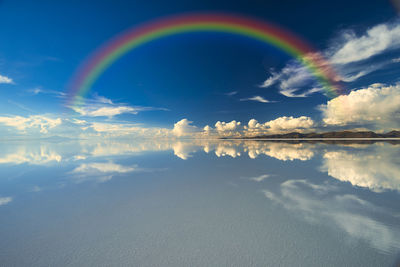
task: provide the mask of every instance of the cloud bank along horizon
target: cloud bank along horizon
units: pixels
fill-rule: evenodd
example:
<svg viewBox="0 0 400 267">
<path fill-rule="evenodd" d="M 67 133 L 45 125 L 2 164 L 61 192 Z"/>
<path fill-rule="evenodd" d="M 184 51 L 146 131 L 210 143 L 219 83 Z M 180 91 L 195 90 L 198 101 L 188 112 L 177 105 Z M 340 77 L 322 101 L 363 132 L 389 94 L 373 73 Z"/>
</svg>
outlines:
<svg viewBox="0 0 400 267">
<path fill-rule="evenodd" d="M 321 85 L 328 97 L 333 98 L 341 94 L 343 90 L 338 83 L 338 76 L 330 65 L 319 52 L 314 49 L 305 41 L 296 36 L 292 33 L 277 26 L 267 22 L 239 15 L 235 15 L 218 13 L 201 13 L 197 14 L 182 14 L 151 21 L 140 26 L 136 26 L 116 36 L 104 44 L 87 58 L 80 66 L 72 78 L 67 90 L 68 96 L 67 105 L 76 107 L 83 105 L 85 101 L 85 97 L 89 92 L 96 81 L 110 66 L 127 53 L 144 44 L 169 36 L 190 33 L 212 32 L 233 34 L 256 40 L 279 49 L 295 59 L 305 66 Z"/>
</svg>

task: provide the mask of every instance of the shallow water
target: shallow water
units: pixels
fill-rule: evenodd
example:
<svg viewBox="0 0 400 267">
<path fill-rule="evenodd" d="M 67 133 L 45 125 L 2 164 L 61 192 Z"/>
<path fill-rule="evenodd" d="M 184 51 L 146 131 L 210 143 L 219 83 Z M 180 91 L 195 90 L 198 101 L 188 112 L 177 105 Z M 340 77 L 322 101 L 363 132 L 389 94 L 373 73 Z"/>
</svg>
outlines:
<svg viewBox="0 0 400 267">
<path fill-rule="evenodd" d="M 400 145 L 382 142 L 372 143 L 296 143 L 253 141 L 155 141 L 151 140 L 65 141 L 9 141 L 0 144 L 0 258 L 2 266 L 99 266 L 120 265 L 143 266 L 393 266 L 400 262 Z"/>
</svg>

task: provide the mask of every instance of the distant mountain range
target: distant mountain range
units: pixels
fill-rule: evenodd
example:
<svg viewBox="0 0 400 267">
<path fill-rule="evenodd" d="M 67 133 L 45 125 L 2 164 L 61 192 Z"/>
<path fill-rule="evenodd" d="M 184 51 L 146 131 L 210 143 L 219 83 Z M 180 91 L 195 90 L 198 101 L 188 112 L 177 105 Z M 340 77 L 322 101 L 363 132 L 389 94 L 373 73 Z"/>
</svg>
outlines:
<svg viewBox="0 0 400 267">
<path fill-rule="evenodd" d="M 263 135 L 252 137 L 244 137 L 244 139 L 323 139 L 327 138 L 331 139 L 352 138 L 356 138 L 360 139 L 365 138 L 365 139 L 376 138 L 400 138 L 400 131 L 393 131 L 386 133 L 381 134 L 370 131 L 334 131 L 336 132 L 314 133 L 302 133 L 294 132 L 283 134 L 279 134 Z"/>
</svg>

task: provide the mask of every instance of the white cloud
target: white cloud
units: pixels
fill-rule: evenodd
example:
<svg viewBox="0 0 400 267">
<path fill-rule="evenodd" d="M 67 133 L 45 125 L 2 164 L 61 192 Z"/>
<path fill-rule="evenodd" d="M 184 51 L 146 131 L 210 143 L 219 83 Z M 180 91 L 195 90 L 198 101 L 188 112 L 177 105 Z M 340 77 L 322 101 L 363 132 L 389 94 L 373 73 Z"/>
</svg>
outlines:
<svg viewBox="0 0 400 267">
<path fill-rule="evenodd" d="M 64 92 L 53 90 L 47 90 L 43 89 L 40 87 L 35 87 L 35 88 L 27 90 L 27 92 L 33 94 L 33 95 L 44 94 L 56 95 L 58 97 L 65 97 L 67 94 Z"/>
<path fill-rule="evenodd" d="M 11 202 L 13 199 L 12 197 L 0 197 L 0 206 L 5 205 Z"/>
<path fill-rule="evenodd" d="M 94 99 L 86 99 L 84 105 L 75 105 L 67 106 L 76 112 L 83 116 L 94 117 L 107 117 L 111 118 L 118 115 L 125 114 L 137 114 L 143 111 L 150 111 L 159 110 L 168 111 L 164 108 L 146 107 L 142 107 L 140 106 L 136 107 L 130 106 L 125 104 L 115 103 L 111 100 L 105 97 L 96 95 Z"/>
<path fill-rule="evenodd" d="M 212 130 L 212 129 L 213 128 L 208 125 L 206 125 L 203 129 L 204 133 L 208 135 Z"/>
<path fill-rule="evenodd" d="M 256 119 L 251 119 L 245 127 L 245 135 L 250 136 L 277 133 L 281 133 L 290 132 L 294 131 L 301 132 L 305 130 L 310 130 L 315 124 L 313 120 L 309 117 L 303 116 L 295 118 L 291 116 L 290 117 L 285 116 L 263 123 L 259 123 Z"/>
<path fill-rule="evenodd" d="M 138 113 L 138 110 L 132 107 L 126 106 L 109 106 L 105 107 L 72 107 L 73 110 L 83 116 L 96 117 L 111 117 L 125 113 L 136 114 Z"/>
<path fill-rule="evenodd" d="M 244 98 L 240 99 L 240 101 L 254 101 L 264 103 L 270 103 L 273 101 L 270 101 L 261 96 L 252 96 L 254 97 Z"/>
<path fill-rule="evenodd" d="M 165 137 L 170 135 L 171 130 L 164 128 L 155 128 L 157 127 L 151 128 L 152 127 L 147 128 L 138 126 L 138 125 L 126 123 L 106 123 L 94 122 L 90 124 L 89 128 L 102 135 L 99 136 L 106 137 L 118 137 L 128 135 L 146 137 Z"/>
<path fill-rule="evenodd" d="M 13 127 L 20 131 L 24 132 L 29 129 L 40 129 L 40 133 L 47 134 L 48 130 L 60 125 L 62 122 L 61 118 L 57 118 L 55 119 L 48 117 L 40 115 L 33 115 L 26 117 L 18 116 L 0 117 L 0 124 L 4 124 L 4 125 L 9 127 Z"/>
<path fill-rule="evenodd" d="M 14 83 L 12 79 L 6 76 L 0 75 L 0 84 L 12 84 Z"/>
<path fill-rule="evenodd" d="M 185 118 L 181 120 L 174 124 L 174 129 L 173 127 L 172 133 L 176 136 L 180 137 L 185 136 L 198 132 L 198 128 L 192 125 L 192 121 L 190 121 Z"/>
<path fill-rule="evenodd" d="M 230 96 L 236 95 L 238 92 L 239 91 L 230 91 L 232 92 L 225 93 L 225 95 Z"/>
<path fill-rule="evenodd" d="M 337 126 L 352 124 L 363 124 L 367 123 L 387 127 L 397 127 L 400 116 L 400 84 L 390 86 L 386 86 L 381 84 L 374 84 L 366 88 L 350 92 L 348 95 L 342 95 L 328 101 L 326 105 L 321 105 L 320 108 L 323 113 L 323 120 L 325 124 L 330 125 L 339 125 Z"/>
<path fill-rule="evenodd" d="M 260 182 L 261 182 L 270 177 L 272 175 L 266 174 L 264 174 L 259 176 L 247 178 L 251 181 Z"/>
<path fill-rule="evenodd" d="M 326 50 L 322 52 L 326 60 L 319 58 L 315 59 L 316 54 L 311 54 L 304 56 L 318 64 L 317 68 L 321 70 L 330 77 L 331 82 L 334 83 L 341 81 L 348 82 L 353 82 L 369 74 L 386 67 L 391 64 L 400 62 L 397 58 L 390 60 L 386 58 L 374 58 L 374 57 L 400 48 L 400 23 L 397 21 L 393 23 L 379 24 L 369 29 L 361 35 L 357 35 L 352 31 L 346 31 L 342 34 L 336 37 Z M 324 92 L 323 88 L 307 67 L 294 60 L 290 60 L 280 71 L 270 71 L 271 76 L 259 87 L 267 88 L 276 84 L 281 94 L 290 97 L 307 97 L 312 94 L 318 92 Z"/>
<path fill-rule="evenodd" d="M 400 63 L 400 58 L 396 58 L 392 59 L 392 62 L 395 63 Z"/>
<path fill-rule="evenodd" d="M 302 65 L 297 62 L 291 61 L 279 72 L 271 72 L 271 76 L 259 87 L 267 88 L 275 84 L 277 84 L 281 94 L 287 97 L 306 97 L 314 93 L 322 91 L 321 87 L 313 76 L 309 69 Z"/>
<path fill-rule="evenodd" d="M 311 118 L 304 116 L 298 117 L 296 118 L 292 116 L 289 117 L 283 116 L 265 123 L 266 126 L 270 127 L 270 131 L 273 132 L 291 131 L 299 129 L 308 129 L 314 126 L 314 122 Z"/>
<path fill-rule="evenodd" d="M 240 128 L 241 123 L 236 121 L 237 120 L 233 120 L 230 122 L 217 121 L 216 125 L 215 123 L 215 128 L 218 134 L 222 136 L 229 136 L 236 135 L 240 135 L 239 131 L 238 133 L 239 126 Z"/>
<path fill-rule="evenodd" d="M 379 24 L 367 30 L 365 34 L 358 36 L 353 32 L 349 31 L 344 34 L 343 37 L 344 41 L 335 48 L 333 53 L 331 56 L 331 62 L 334 64 L 346 64 L 356 62 L 367 59 L 392 49 L 400 48 L 400 25 L 396 23 L 397 24 Z"/>
</svg>

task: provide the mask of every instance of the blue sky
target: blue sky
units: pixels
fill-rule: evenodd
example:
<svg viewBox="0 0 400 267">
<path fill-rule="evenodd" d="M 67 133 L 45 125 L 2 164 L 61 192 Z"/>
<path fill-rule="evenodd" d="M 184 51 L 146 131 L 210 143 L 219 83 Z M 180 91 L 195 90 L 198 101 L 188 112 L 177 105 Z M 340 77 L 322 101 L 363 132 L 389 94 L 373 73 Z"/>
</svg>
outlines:
<svg viewBox="0 0 400 267">
<path fill-rule="evenodd" d="M 233 135 L 293 131 L 329 130 L 347 128 L 357 129 L 388 130 L 399 128 L 399 111 L 400 87 L 398 83 L 400 59 L 400 25 L 396 10 L 390 1 L 338 1 L 328 4 L 317 1 L 302 1 L 298 4 L 291 1 L 234 1 L 194 1 L 133 1 L 6 1 L 0 1 L 0 33 L 6 41 L 0 43 L 0 136 L 62 135 L 71 136 L 88 136 L 109 133 L 115 134 L 140 133 L 181 136 L 202 132 L 204 126 L 209 125 L 208 134 Z M 191 12 L 204 12 L 208 11 L 234 13 L 253 17 L 275 23 L 308 41 L 326 57 L 339 74 L 346 93 L 345 98 L 329 99 L 318 88 L 318 84 L 302 66 L 278 49 L 242 37 L 208 33 L 173 36 L 150 43 L 127 54 L 108 69 L 94 84 L 85 107 L 79 113 L 65 106 L 66 87 L 77 67 L 99 46 L 121 31 L 162 16 Z M 249 125 L 251 119 L 258 120 Z"/>
</svg>

